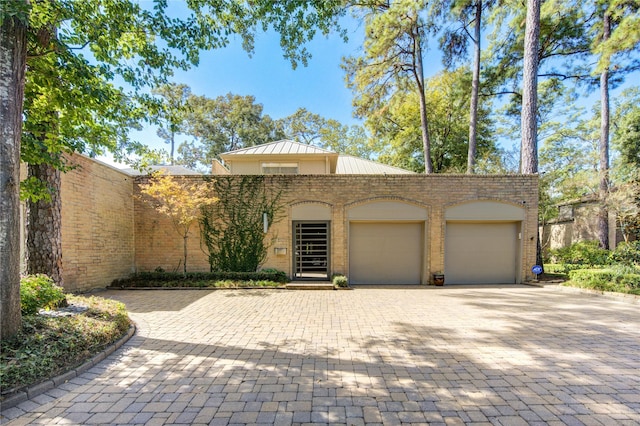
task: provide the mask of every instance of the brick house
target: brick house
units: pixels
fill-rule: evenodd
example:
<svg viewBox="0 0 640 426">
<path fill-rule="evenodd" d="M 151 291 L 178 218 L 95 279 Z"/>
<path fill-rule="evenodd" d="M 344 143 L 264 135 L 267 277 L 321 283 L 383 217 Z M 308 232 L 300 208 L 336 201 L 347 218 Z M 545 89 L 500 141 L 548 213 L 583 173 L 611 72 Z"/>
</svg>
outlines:
<svg viewBox="0 0 640 426">
<path fill-rule="evenodd" d="M 532 277 L 530 270 L 535 263 L 537 222 L 538 177 L 534 175 L 423 175 L 289 141 L 279 141 L 220 155 L 225 165 L 217 162 L 213 166 L 214 178 L 234 179 L 236 175 L 265 174 L 265 184 L 284 188 L 282 220 L 270 225 L 266 238 L 273 243 L 263 267 L 282 269 L 294 280 L 325 280 L 337 273 L 346 274 L 351 284 L 431 284 L 434 274 L 444 274 L 446 284 L 510 284 L 522 282 Z M 77 154 L 72 159 L 80 167 L 62 176 L 64 281 L 69 291 L 107 286 L 113 279 L 126 276 L 132 272 L 162 269 L 170 271 L 179 269 L 182 253 L 182 241 L 166 219 L 137 198 L 139 183 L 149 178 L 131 175 Z M 189 270 L 208 271 L 207 256 L 201 248 L 199 230 L 194 225 L 189 238 Z M 202 175 L 182 177 L 201 181 Z"/>
</svg>

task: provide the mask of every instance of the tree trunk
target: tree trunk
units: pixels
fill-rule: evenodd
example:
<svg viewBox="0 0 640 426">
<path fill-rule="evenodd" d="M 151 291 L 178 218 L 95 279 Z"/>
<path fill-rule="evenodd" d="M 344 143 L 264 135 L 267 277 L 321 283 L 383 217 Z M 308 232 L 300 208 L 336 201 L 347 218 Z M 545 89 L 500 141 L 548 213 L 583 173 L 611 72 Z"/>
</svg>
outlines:
<svg viewBox="0 0 640 426">
<path fill-rule="evenodd" d="M 538 174 L 537 126 L 537 77 L 539 61 L 538 53 L 539 49 L 540 15 L 541 0 L 527 0 L 526 24 L 524 46 L 523 80 L 521 122 L 521 158 L 520 171 L 524 174 Z M 543 266 L 540 233 L 538 229 L 536 247 L 536 264 Z"/>
<path fill-rule="evenodd" d="M 470 107 L 469 143 L 468 150 L 468 155 L 467 174 L 474 174 L 475 170 L 477 146 L 477 128 L 478 102 L 480 78 L 481 42 L 481 26 L 482 0 L 478 0 L 476 4 L 474 32 L 474 61 L 472 83 L 472 89 Z"/>
<path fill-rule="evenodd" d="M 174 154 L 175 138 L 175 134 L 172 130 L 171 132 L 171 136 L 170 145 L 171 145 L 170 152 L 170 165 L 174 165 Z"/>
<path fill-rule="evenodd" d="M 541 0 L 527 0 L 526 25 L 524 45 L 524 61 L 523 78 L 521 124 L 521 173 L 526 174 L 534 174 L 538 173 L 537 133 L 537 76 L 539 59 L 538 55 L 539 45 L 540 19 L 540 4 Z"/>
<path fill-rule="evenodd" d="M 49 190 L 51 196 L 50 200 L 42 199 L 36 202 L 29 201 L 27 205 L 28 209 L 27 216 L 27 270 L 29 274 L 45 274 L 51 277 L 57 285 L 63 286 L 62 271 L 61 218 L 60 177 L 60 171 L 48 164 L 28 165 L 28 176 L 38 178 Z"/>
<path fill-rule="evenodd" d="M 183 242 L 184 246 L 184 255 L 183 270 L 183 274 L 186 279 L 187 271 L 187 248 L 188 236 L 186 233 L 183 238 L 184 238 Z"/>
<path fill-rule="evenodd" d="M 430 175 L 433 171 L 433 166 L 431 158 L 431 154 L 429 130 L 426 108 L 426 101 L 424 81 L 424 74 L 422 53 L 420 35 L 415 33 L 414 40 L 414 54 L 416 58 L 415 76 L 417 85 L 419 91 L 420 109 L 421 128 L 423 147 L 425 166 L 425 173 Z"/>
<path fill-rule="evenodd" d="M 22 113 L 24 93 L 26 54 L 26 24 L 17 17 L 4 18 L 0 28 L 0 233 L 0 339 L 4 339 L 17 333 L 21 327 L 20 286 L 20 232 L 19 193 L 20 141 L 22 129 Z"/>
<path fill-rule="evenodd" d="M 606 203 L 609 190 L 609 145 L 610 115 L 609 106 L 610 102 L 609 97 L 609 88 L 608 83 L 609 75 L 608 66 L 603 70 L 600 78 L 601 92 L 601 128 L 599 144 L 599 196 L 600 204 L 597 221 L 597 233 L 600 246 L 605 249 L 609 249 L 609 227 L 608 210 Z M 610 38 L 610 16 L 606 11 L 603 18 L 603 43 Z"/>
</svg>

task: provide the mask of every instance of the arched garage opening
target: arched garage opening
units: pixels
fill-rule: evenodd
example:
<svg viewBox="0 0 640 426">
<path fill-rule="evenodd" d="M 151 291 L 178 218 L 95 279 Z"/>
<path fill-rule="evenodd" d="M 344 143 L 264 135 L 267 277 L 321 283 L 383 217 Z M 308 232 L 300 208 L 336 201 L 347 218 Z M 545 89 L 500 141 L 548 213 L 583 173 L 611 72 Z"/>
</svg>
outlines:
<svg viewBox="0 0 640 426">
<path fill-rule="evenodd" d="M 448 208 L 445 212 L 446 227 L 445 232 L 445 279 L 447 284 L 512 284 L 520 282 L 521 248 L 522 223 L 526 214 L 523 208 L 505 203 L 484 201 L 467 203 Z"/>
<path fill-rule="evenodd" d="M 349 226 L 349 280 L 351 284 L 422 284 L 424 275 L 425 254 L 425 223 L 427 219 L 427 212 L 425 208 L 399 201 L 378 201 L 359 205 L 348 209 L 347 214 Z"/>
</svg>

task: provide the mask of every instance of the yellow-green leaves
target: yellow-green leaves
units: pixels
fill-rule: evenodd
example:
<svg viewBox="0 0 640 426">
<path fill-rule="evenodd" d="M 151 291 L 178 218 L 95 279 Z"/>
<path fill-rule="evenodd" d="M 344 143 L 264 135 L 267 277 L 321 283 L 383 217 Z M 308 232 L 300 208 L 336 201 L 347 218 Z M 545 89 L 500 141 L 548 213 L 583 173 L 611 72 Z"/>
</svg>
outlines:
<svg viewBox="0 0 640 426">
<path fill-rule="evenodd" d="M 193 222 L 200 218 L 201 208 L 216 203 L 218 199 L 212 195 L 210 190 L 201 179 L 193 180 L 187 177 L 179 178 L 159 172 L 153 174 L 148 183 L 140 185 L 140 192 L 150 198 L 142 198 L 151 203 L 156 211 L 169 217 L 178 231 L 183 237 L 187 235 L 190 227 Z"/>
</svg>

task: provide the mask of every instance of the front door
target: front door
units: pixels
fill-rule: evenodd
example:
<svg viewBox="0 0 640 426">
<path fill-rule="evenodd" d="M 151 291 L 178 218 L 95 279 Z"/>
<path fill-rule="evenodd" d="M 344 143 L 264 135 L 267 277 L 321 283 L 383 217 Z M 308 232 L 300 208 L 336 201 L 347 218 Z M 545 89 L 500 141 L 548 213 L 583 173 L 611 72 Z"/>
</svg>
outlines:
<svg viewBox="0 0 640 426">
<path fill-rule="evenodd" d="M 323 221 L 297 221 L 293 223 L 294 231 L 294 279 L 321 280 L 329 280 L 329 222 Z"/>
</svg>

